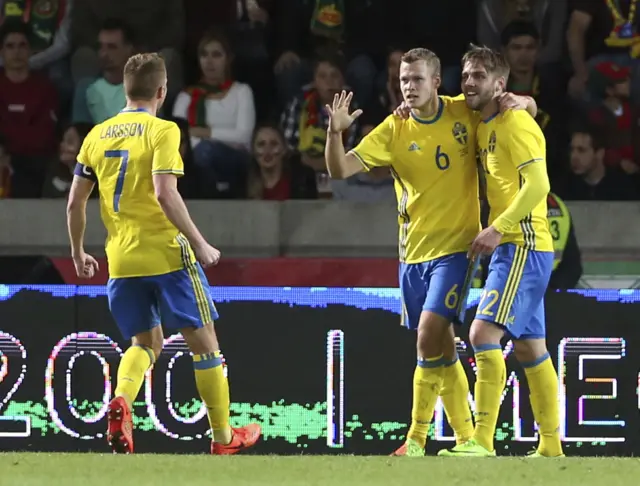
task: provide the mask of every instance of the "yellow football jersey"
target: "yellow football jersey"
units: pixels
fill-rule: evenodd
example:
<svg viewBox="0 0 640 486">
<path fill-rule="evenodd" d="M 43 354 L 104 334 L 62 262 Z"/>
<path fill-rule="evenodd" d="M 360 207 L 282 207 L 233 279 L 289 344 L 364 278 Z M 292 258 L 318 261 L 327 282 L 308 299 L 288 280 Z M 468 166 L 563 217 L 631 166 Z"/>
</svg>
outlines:
<svg viewBox="0 0 640 486">
<path fill-rule="evenodd" d="M 143 110 L 126 110 L 96 126 L 84 140 L 77 161 L 94 174 L 99 187 L 101 216 L 107 231 L 106 250 L 110 278 L 160 275 L 181 269 L 194 261 L 194 255 L 186 240 L 164 214 L 156 198 L 152 174 L 170 174 L 183 175 L 183 162 L 179 153 L 180 131 L 175 123 L 160 119 Z"/>
<path fill-rule="evenodd" d="M 485 173 L 487 197 L 490 208 L 489 225 L 508 208 L 517 196 L 523 180 L 518 170 L 532 163 L 546 164 L 546 145 L 545 138 L 538 124 L 525 110 L 511 110 L 502 114 L 498 114 L 482 122 L 478 128 L 478 146 L 480 161 Z M 504 233 L 502 243 L 513 243 L 530 250 L 545 251 L 553 251 L 553 244 L 547 217 L 547 203 L 545 198 L 517 226 Z"/>
<path fill-rule="evenodd" d="M 442 96 L 437 114 L 431 119 L 422 119 L 412 115 L 407 121 L 392 115 L 367 135 L 351 153 L 357 157 L 367 170 L 374 167 L 389 167 L 395 180 L 395 189 L 398 201 L 399 225 L 399 256 L 401 261 L 407 263 L 420 263 L 458 252 L 467 251 L 480 229 L 478 175 L 475 151 L 475 136 L 479 116 L 467 108 L 464 97 L 451 98 Z"/>
</svg>

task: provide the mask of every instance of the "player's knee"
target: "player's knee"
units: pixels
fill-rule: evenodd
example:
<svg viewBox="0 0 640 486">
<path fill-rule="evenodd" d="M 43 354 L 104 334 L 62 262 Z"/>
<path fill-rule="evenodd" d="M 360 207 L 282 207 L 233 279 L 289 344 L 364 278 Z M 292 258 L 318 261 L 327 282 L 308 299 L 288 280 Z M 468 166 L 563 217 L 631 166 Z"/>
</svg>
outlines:
<svg viewBox="0 0 640 486">
<path fill-rule="evenodd" d="M 437 356 L 443 353 L 443 342 L 444 338 L 449 332 L 449 323 L 444 317 L 428 312 L 423 312 L 420 318 L 417 334 L 417 349 L 419 357 L 427 358 Z"/>
<path fill-rule="evenodd" d="M 499 344 L 505 332 L 497 325 L 476 319 L 473 322 L 470 329 L 469 336 L 471 344 L 476 349 L 484 345 L 491 344 Z"/>
<path fill-rule="evenodd" d="M 514 353 L 517 359 L 521 363 L 534 363 L 542 357 L 547 355 L 548 351 L 546 345 L 546 341 L 543 339 L 523 339 L 519 340 L 514 340 Z"/>
</svg>

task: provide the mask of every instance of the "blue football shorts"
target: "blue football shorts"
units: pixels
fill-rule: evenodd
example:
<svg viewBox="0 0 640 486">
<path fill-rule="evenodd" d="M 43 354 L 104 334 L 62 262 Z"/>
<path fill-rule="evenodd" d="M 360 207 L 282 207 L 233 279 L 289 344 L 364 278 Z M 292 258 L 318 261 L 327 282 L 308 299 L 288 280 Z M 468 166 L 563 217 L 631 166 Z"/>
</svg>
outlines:
<svg viewBox="0 0 640 486">
<path fill-rule="evenodd" d="M 476 313 L 476 319 L 496 324 L 505 328 L 506 332 L 515 339 L 537 339 L 545 337 L 545 320 L 544 297 L 553 269 L 554 253 L 529 250 L 508 242 L 497 247 L 491 258 L 487 280 Z"/>
<path fill-rule="evenodd" d="M 402 313 L 401 321 L 403 326 L 414 330 L 418 328 L 421 313 L 425 311 L 432 312 L 446 318 L 452 322 L 459 323 L 459 316 L 465 307 L 467 297 L 472 281 L 474 265 L 471 265 L 465 253 L 456 253 L 425 262 L 411 264 L 401 263 L 399 267 L 399 284 L 401 293 Z"/>
<path fill-rule="evenodd" d="M 141 277 L 114 278 L 109 280 L 107 290 L 109 305 L 112 315 L 124 338 L 128 339 L 140 333 L 150 330 L 161 323 L 169 329 L 200 328 L 207 324 L 212 323 L 219 317 L 211 297 L 209 285 L 201 266 L 196 262 L 183 269 L 161 275 Z"/>
</svg>

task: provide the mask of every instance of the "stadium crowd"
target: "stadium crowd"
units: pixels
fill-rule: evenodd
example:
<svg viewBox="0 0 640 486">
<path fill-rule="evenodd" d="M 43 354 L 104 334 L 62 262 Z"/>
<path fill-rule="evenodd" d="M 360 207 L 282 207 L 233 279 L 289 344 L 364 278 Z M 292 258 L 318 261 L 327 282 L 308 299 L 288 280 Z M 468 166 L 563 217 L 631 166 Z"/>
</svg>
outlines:
<svg viewBox="0 0 640 486">
<path fill-rule="evenodd" d="M 471 41 L 504 50 L 511 67 L 508 90 L 534 97 L 538 106 L 537 120 L 547 137 L 547 161 L 553 192 L 568 200 L 640 200 L 640 21 L 636 12 L 640 0 L 283 0 L 0 0 L 2 72 L 0 76 L 0 197 L 27 198 L 53 198 L 66 196 L 80 145 L 92 126 L 118 113 L 126 105 L 122 81 L 124 63 L 134 52 L 159 51 L 167 61 L 169 95 L 161 116 L 176 120 L 183 135 L 181 148 L 186 170 L 179 189 L 189 199 L 253 199 L 276 200 L 328 198 L 359 201 L 394 200 L 393 181 L 388 169 L 379 168 L 343 181 L 328 180 L 323 153 L 328 119 L 323 106 L 341 89 L 354 90 L 354 104 L 365 112 L 346 136 L 345 144 L 351 148 L 402 101 L 398 79 L 399 59 L 403 51 L 415 46 L 424 46 L 438 53 L 443 65 L 441 94 L 456 96 L 460 91 L 460 58 Z"/>
</svg>

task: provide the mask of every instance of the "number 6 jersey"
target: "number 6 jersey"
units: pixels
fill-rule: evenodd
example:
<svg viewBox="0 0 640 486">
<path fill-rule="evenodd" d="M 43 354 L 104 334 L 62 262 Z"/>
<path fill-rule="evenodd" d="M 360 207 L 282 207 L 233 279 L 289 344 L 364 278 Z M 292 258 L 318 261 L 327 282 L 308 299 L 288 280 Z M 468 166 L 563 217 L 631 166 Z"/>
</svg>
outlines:
<svg viewBox="0 0 640 486">
<path fill-rule="evenodd" d="M 395 183 L 399 217 L 399 260 L 406 263 L 421 263 L 455 253 L 467 251 L 480 229 L 480 219 L 477 166 L 475 149 L 476 129 L 479 122 L 479 115 L 468 108 L 463 95 L 453 98 L 440 96 L 438 113 L 430 119 L 424 119 L 413 114 L 407 120 L 391 115 L 366 136 L 350 153 L 360 160 L 366 170 L 376 167 L 389 167 Z"/>
<path fill-rule="evenodd" d="M 75 174 L 98 182 L 101 216 L 107 231 L 106 250 L 110 278 L 116 278 L 160 275 L 181 269 L 194 261 L 194 256 L 186 239 L 168 219 L 161 208 L 155 195 L 153 174 L 172 174 L 182 177 L 184 168 L 179 151 L 181 133 L 175 123 L 158 118 L 143 110 L 124 110 L 117 115 L 96 126 L 85 139 L 79 153 Z"/>
</svg>

